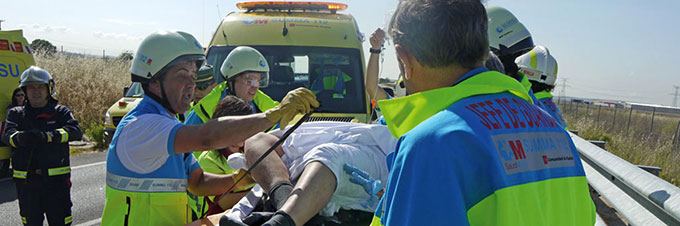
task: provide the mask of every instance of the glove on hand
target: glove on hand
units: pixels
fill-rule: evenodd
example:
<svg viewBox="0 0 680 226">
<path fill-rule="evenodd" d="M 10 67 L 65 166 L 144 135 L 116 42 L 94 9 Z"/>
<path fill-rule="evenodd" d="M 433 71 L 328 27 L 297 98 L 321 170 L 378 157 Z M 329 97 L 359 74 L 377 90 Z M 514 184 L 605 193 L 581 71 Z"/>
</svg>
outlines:
<svg viewBox="0 0 680 226">
<path fill-rule="evenodd" d="M 51 136 L 50 136 L 45 132 L 34 129 L 28 131 L 33 138 L 33 142 L 40 143 L 47 143 L 52 141 Z"/>
<path fill-rule="evenodd" d="M 11 140 L 15 147 L 27 147 L 31 144 L 32 140 L 32 135 L 26 131 L 18 131 L 10 137 Z"/>
<path fill-rule="evenodd" d="M 16 147 L 32 147 L 37 144 L 46 143 L 51 141 L 50 137 L 45 132 L 34 129 L 33 130 L 23 131 L 19 131 L 11 137 L 12 141 Z"/>
<path fill-rule="evenodd" d="M 382 189 L 382 185 L 380 180 L 377 180 L 373 178 L 366 172 L 353 166 L 348 164 L 344 164 L 343 169 L 346 173 L 351 175 L 350 182 L 357 184 L 363 187 L 366 193 L 368 193 L 370 196 L 366 203 L 361 205 L 367 208 L 372 208 L 379 200 L 376 194 Z"/>
<path fill-rule="evenodd" d="M 241 191 L 246 189 L 251 185 L 256 183 L 249 173 L 248 175 L 246 175 L 244 179 L 239 182 L 234 188 L 234 191 Z M 245 175 L 246 170 L 240 169 L 239 170 L 233 173 L 232 175 L 232 179 L 234 183 L 236 183 L 238 179 Z"/>
<path fill-rule="evenodd" d="M 314 93 L 306 88 L 298 88 L 291 91 L 284 97 L 279 105 L 273 108 L 266 111 L 265 114 L 266 118 L 271 122 L 280 122 L 280 129 L 284 129 L 296 114 L 305 114 L 312 111 L 312 107 L 317 108 L 319 104 Z"/>
</svg>

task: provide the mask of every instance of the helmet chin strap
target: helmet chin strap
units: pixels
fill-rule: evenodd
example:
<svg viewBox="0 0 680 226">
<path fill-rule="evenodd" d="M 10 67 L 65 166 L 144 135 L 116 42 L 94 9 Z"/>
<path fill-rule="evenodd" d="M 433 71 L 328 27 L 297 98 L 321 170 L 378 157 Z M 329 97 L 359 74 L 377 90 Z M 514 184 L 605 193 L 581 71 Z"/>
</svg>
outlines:
<svg viewBox="0 0 680 226">
<path fill-rule="evenodd" d="M 159 79 L 159 81 L 161 92 L 161 97 L 158 96 L 151 92 L 150 91 L 147 95 L 153 99 L 157 102 L 172 114 L 177 114 L 177 113 L 171 106 L 169 102 L 165 91 L 164 86 L 162 80 L 164 79 Z"/>
<path fill-rule="evenodd" d="M 227 80 L 228 90 L 229 94 L 235 96 L 236 96 L 234 84 L 234 80 L 233 79 L 228 81 Z"/>
<path fill-rule="evenodd" d="M 164 87 L 163 83 L 161 80 L 160 85 L 162 97 L 162 102 L 161 104 L 173 114 L 177 114 L 177 113 L 171 106 L 168 100 Z"/>
</svg>

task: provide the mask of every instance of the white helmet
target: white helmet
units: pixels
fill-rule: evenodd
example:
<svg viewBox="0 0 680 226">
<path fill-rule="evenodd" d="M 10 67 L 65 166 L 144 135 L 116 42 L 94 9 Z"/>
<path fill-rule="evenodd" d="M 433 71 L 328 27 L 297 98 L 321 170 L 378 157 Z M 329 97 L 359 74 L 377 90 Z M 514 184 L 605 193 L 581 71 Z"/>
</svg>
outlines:
<svg viewBox="0 0 680 226">
<path fill-rule="evenodd" d="M 262 73 L 260 83 L 260 87 L 265 87 L 268 85 L 269 77 L 269 66 L 267 60 L 260 52 L 253 48 L 248 46 L 239 46 L 232 50 L 225 59 L 221 66 L 220 71 L 223 77 L 227 81 L 242 73 L 247 71 L 260 72 Z"/>
<path fill-rule="evenodd" d="M 403 97 L 407 96 L 407 94 L 403 78 L 404 77 L 400 76 L 395 85 L 394 92 L 395 97 Z"/>
<path fill-rule="evenodd" d="M 488 25 L 488 36 L 490 48 L 500 57 L 501 57 L 530 50 L 534 45 L 530 32 L 526 28 L 511 12 L 504 8 L 496 6 L 490 6 L 485 9 L 489 20 Z"/>
<path fill-rule="evenodd" d="M 54 86 L 54 82 L 52 76 L 45 70 L 36 66 L 31 66 L 23 72 L 20 77 L 19 84 L 19 88 L 23 89 L 30 83 L 36 82 L 47 85 L 48 89 L 48 93 L 52 98 L 56 93 Z"/>
<path fill-rule="evenodd" d="M 205 55 L 203 48 L 195 38 L 190 34 L 180 31 L 159 31 L 151 34 L 144 39 L 140 45 L 133 59 L 130 70 L 132 75 L 132 81 L 146 83 L 159 74 L 164 68 L 168 68 L 177 63 L 184 61 L 195 61 L 199 69 L 205 59 Z"/>
<path fill-rule="evenodd" d="M 545 84 L 550 86 L 554 86 L 556 81 L 557 71 L 557 63 L 554 57 L 550 54 L 548 49 L 543 46 L 538 45 L 530 51 L 516 58 L 515 62 L 518 66 L 520 71 L 526 75 L 529 80 L 534 81 Z"/>
</svg>

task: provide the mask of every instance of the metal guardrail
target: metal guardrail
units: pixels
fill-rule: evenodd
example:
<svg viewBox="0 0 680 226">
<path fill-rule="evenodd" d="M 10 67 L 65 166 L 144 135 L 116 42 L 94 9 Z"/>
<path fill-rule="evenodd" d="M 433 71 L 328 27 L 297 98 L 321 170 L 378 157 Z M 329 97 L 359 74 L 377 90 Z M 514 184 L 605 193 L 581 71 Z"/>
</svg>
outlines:
<svg viewBox="0 0 680 226">
<path fill-rule="evenodd" d="M 680 225 L 680 188 L 673 185 L 602 149 L 575 135 L 570 134 L 579 152 L 585 171 L 588 183 L 603 197 L 632 225 Z"/>
</svg>

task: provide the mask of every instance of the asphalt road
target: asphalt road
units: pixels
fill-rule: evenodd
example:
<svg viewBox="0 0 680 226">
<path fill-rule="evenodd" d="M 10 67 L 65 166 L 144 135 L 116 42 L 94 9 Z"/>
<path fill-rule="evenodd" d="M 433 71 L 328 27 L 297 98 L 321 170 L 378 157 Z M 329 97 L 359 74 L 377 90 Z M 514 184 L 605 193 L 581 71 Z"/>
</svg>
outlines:
<svg viewBox="0 0 680 226">
<path fill-rule="evenodd" d="M 72 226 L 99 225 L 105 202 L 105 193 L 106 153 L 92 153 L 90 154 L 82 154 L 71 158 L 71 165 L 72 169 L 71 176 L 72 183 L 71 196 L 73 204 L 72 210 L 73 220 Z M 11 178 L 0 179 L 0 225 L 6 226 L 17 225 L 21 225 L 18 202 L 13 182 Z M 45 219 L 44 225 L 48 225 Z"/>
</svg>

